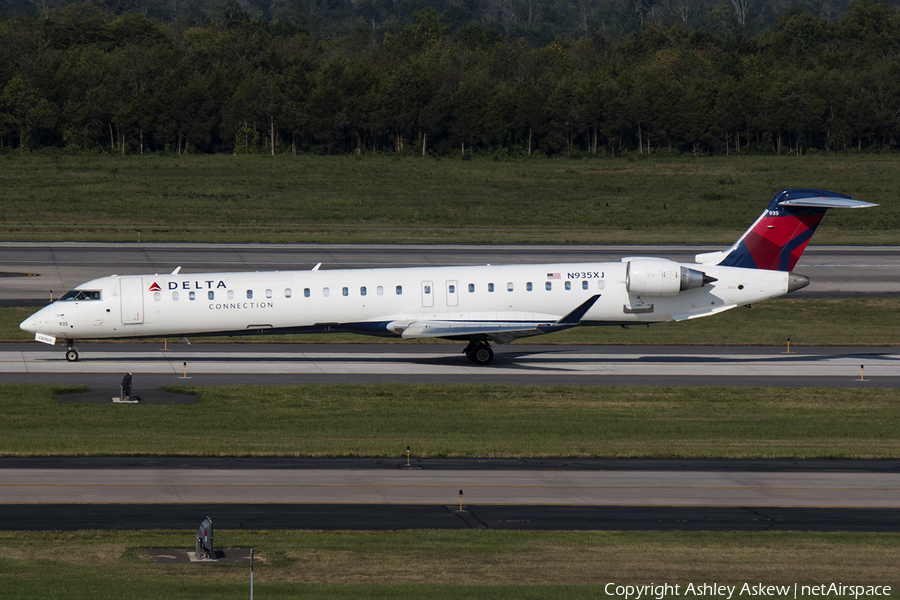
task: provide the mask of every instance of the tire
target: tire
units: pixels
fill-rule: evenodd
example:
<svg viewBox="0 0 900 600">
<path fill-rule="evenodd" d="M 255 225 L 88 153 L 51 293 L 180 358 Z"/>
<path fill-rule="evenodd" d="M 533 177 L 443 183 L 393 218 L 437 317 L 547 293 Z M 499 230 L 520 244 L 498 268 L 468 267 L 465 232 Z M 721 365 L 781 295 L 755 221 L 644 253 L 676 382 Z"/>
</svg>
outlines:
<svg viewBox="0 0 900 600">
<path fill-rule="evenodd" d="M 490 346 L 484 344 L 476 347 L 470 354 L 470 360 L 476 364 L 482 366 L 488 365 L 492 362 L 494 354 Z"/>
<path fill-rule="evenodd" d="M 68 362 L 73 362 L 77 361 L 79 356 L 77 351 L 73 349 L 71 349 L 66 352 L 66 358 Z"/>
</svg>

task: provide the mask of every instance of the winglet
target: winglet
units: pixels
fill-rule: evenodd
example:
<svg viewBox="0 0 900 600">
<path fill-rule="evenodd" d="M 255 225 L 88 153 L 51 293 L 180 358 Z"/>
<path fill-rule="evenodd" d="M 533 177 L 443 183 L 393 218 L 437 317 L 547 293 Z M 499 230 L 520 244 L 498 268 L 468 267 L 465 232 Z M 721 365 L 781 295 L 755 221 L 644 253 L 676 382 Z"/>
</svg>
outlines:
<svg viewBox="0 0 900 600">
<path fill-rule="evenodd" d="M 601 297 L 598 294 L 591 297 L 555 323 L 554 326 L 563 325 L 577 325 L 588 311 L 592 308 L 596 301 Z"/>
</svg>

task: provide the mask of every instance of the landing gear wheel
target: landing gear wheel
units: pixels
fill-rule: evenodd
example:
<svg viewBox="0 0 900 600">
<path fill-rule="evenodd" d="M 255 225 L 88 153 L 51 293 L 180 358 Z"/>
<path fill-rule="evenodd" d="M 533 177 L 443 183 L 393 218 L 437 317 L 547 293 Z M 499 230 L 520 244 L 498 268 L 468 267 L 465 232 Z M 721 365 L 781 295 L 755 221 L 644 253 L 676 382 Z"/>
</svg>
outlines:
<svg viewBox="0 0 900 600">
<path fill-rule="evenodd" d="M 493 361 L 494 353 L 488 344 L 480 344 L 467 353 L 467 357 L 474 363 L 481 366 L 489 365 Z"/>
<path fill-rule="evenodd" d="M 79 356 L 78 352 L 74 349 L 69 349 L 66 353 L 66 358 L 68 362 L 73 362 L 77 361 Z"/>
</svg>

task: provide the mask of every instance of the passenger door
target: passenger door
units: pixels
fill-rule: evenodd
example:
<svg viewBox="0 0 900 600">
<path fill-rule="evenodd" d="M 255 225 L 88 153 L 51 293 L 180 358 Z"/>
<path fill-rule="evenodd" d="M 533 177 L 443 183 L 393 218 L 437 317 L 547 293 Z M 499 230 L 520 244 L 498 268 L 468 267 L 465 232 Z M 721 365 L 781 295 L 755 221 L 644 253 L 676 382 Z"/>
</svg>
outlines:
<svg viewBox="0 0 900 600">
<path fill-rule="evenodd" d="M 121 319 L 123 324 L 143 324 L 144 316 L 143 289 L 143 282 L 141 277 L 124 277 L 119 279 L 120 287 Z"/>
</svg>

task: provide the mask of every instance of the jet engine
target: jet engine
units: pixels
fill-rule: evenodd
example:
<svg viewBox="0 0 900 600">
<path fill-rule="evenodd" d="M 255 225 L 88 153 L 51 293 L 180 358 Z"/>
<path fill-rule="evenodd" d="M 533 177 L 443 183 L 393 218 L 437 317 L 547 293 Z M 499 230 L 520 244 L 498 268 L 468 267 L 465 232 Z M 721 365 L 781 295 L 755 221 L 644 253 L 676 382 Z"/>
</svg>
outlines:
<svg viewBox="0 0 900 600">
<path fill-rule="evenodd" d="M 631 294 L 646 296 L 672 296 L 686 290 L 698 288 L 718 280 L 700 271 L 682 266 L 672 261 L 663 259 L 639 259 L 628 261 L 626 267 L 626 289 Z"/>
</svg>

